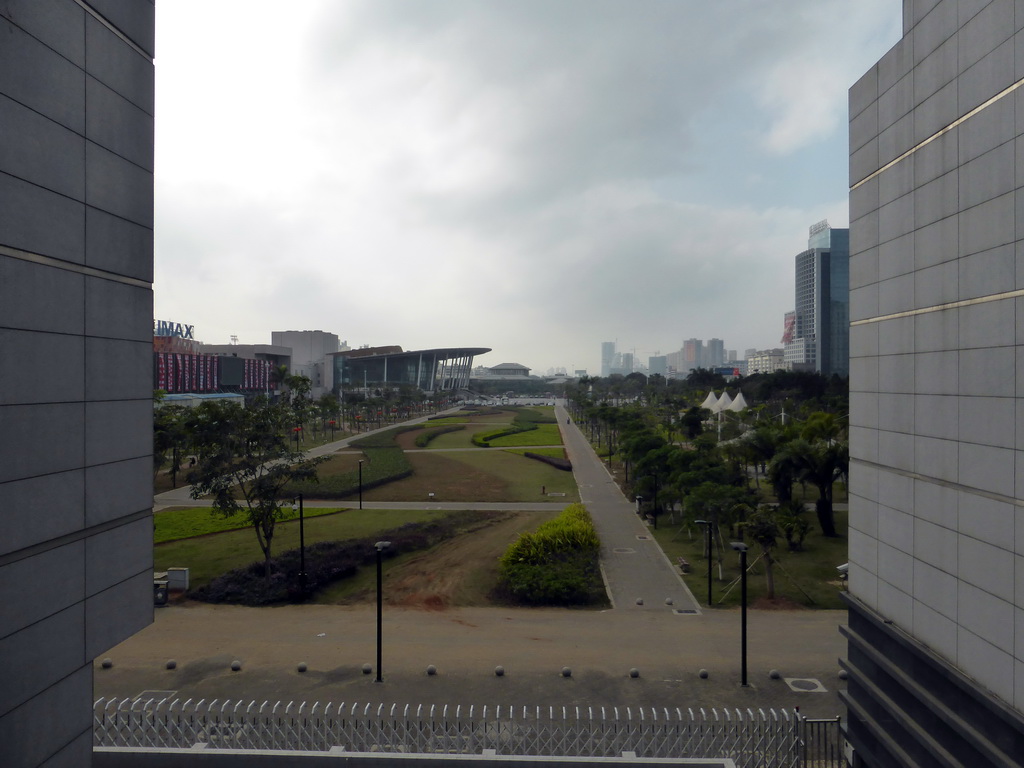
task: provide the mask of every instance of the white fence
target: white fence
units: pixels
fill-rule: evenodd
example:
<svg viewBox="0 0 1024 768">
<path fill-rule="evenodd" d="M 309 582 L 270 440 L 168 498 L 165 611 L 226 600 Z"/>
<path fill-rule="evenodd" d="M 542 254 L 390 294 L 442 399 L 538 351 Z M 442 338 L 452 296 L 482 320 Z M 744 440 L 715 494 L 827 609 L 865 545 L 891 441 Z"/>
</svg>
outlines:
<svg viewBox="0 0 1024 768">
<path fill-rule="evenodd" d="M 798 713 L 770 710 L 712 710 L 598 707 L 541 707 L 342 704 L 172 700 L 100 699 L 94 705 L 94 746 L 188 748 L 204 743 L 207 748 L 326 751 L 339 747 L 352 752 L 479 754 L 491 749 L 495 755 L 613 757 L 632 751 L 638 757 L 696 758 L 732 758 L 740 768 L 769 768 L 823 764 L 805 759 L 804 720 Z"/>
</svg>

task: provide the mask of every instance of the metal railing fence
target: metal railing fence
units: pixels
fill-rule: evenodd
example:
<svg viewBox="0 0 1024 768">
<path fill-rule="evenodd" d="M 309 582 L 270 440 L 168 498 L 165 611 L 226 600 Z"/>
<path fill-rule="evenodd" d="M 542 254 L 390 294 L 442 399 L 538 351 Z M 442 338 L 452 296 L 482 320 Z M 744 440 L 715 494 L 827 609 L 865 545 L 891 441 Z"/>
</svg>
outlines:
<svg viewBox="0 0 1024 768">
<path fill-rule="evenodd" d="M 697 758 L 732 758 L 740 768 L 775 768 L 807 766 L 841 768 L 841 762 L 821 762 L 827 758 L 830 729 L 839 732 L 839 720 L 809 721 L 789 711 L 596 707 L 548 707 L 400 705 L 348 703 L 254 702 L 129 699 L 98 699 L 94 706 L 94 745 L 106 747 L 153 747 L 189 749 L 200 743 L 208 748 L 326 751 L 339 747 L 352 752 L 479 754 L 491 749 L 495 755 L 616 757 L 631 751 L 638 757 Z"/>
</svg>

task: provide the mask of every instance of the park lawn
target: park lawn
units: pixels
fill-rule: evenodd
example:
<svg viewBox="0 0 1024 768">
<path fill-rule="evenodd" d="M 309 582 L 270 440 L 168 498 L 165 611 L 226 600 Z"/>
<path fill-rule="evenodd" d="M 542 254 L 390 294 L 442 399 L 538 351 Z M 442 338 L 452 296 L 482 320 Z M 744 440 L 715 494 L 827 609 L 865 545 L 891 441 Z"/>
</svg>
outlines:
<svg viewBox="0 0 1024 768">
<path fill-rule="evenodd" d="M 538 424 L 536 429 L 516 433 L 488 441 L 490 447 L 537 446 L 562 445 L 562 437 L 557 424 L 548 424 Z"/>
<path fill-rule="evenodd" d="M 838 579 L 836 567 L 848 561 L 847 534 L 848 512 L 836 508 L 834 515 L 839 538 L 827 538 L 821 535 L 813 509 L 805 513 L 811 527 L 801 552 L 790 553 L 783 538 L 773 552 L 776 562 L 774 569 L 776 604 L 784 607 L 789 604 L 820 609 L 844 609 L 845 605 L 840 596 L 846 585 Z M 702 607 L 707 601 L 707 561 L 704 555 L 704 529 L 700 526 L 687 526 L 670 523 L 668 514 L 659 518 L 659 529 L 650 531 L 674 565 L 681 556 L 690 563 L 690 571 L 683 579 Z M 738 582 L 723 599 L 723 591 L 740 576 L 738 553 L 728 548 L 729 542 L 725 541 L 726 552 L 723 557 L 723 580 L 719 581 L 717 561 L 713 563 L 712 594 L 713 607 L 736 606 L 740 605 L 740 587 Z M 748 604 L 769 606 L 766 600 L 765 571 L 762 562 L 756 560 L 761 551 L 757 544 L 748 541 Z"/>
<path fill-rule="evenodd" d="M 539 488 L 544 487 L 547 493 L 564 493 L 566 503 L 580 500 L 573 473 L 557 469 L 539 461 L 516 455 L 508 451 L 484 451 L 470 452 L 445 453 L 445 458 L 474 469 L 486 472 L 505 481 L 507 486 L 508 501 L 539 501 Z"/>
<path fill-rule="evenodd" d="M 493 424 L 479 424 L 475 423 L 469 425 L 463 430 L 441 434 L 434 438 L 428 445 L 427 449 L 480 449 L 471 442 L 474 435 L 494 430 Z"/>
<path fill-rule="evenodd" d="M 215 512 L 212 507 L 177 507 L 154 512 L 154 543 L 158 544 L 188 538 L 244 528 L 250 526 L 245 512 L 227 517 Z M 340 512 L 344 508 L 305 508 L 304 513 L 305 519 Z M 298 519 L 298 512 L 286 507 L 283 521 Z"/>
<path fill-rule="evenodd" d="M 190 569 L 190 588 L 195 589 L 208 583 L 212 579 L 230 570 L 264 560 L 254 532 L 251 527 L 217 534 L 159 544 L 154 547 L 154 570 L 165 571 L 170 567 L 186 567 Z M 322 541 L 368 537 L 407 523 L 431 520 L 449 514 L 442 510 L 347 510 L 339 514 L 332 514 L 306 519 L 304 524 L 306 545 Z M 299 524 L 293 520 L 276 526 L 272 554 L 276 556 L 288 550 L 299 548 Z"/>
</svg>

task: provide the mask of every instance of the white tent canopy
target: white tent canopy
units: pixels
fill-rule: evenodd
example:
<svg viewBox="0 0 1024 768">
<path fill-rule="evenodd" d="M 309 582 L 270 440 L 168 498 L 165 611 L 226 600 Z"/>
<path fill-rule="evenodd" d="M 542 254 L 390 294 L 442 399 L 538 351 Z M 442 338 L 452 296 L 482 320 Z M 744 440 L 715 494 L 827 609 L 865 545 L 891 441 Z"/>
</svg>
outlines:
<svg viewBox="0 0 1024 768">
<path fill-rule="evenodd" d="M 726 409 L 731 411 L 738 412 L 745 410 L 748 406 L 743 396 L 742 392 L 738 392 L 736 397 Z"/>
<path fill-rule="evenodd" d="M 718 399 L 713 390 L 711 390 L 703 402 L 700 407 L 706 409 L 710 410 L 713 412 L 717 412 Z"/>
</svg>

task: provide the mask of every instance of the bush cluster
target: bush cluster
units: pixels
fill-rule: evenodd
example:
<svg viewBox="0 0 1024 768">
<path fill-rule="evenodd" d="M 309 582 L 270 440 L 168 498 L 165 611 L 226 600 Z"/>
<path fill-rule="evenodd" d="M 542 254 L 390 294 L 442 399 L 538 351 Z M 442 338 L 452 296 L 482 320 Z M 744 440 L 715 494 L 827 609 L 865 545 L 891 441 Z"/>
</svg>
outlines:
<svg viewBox="0 0 1024 768">
<path fill-rule="evenodd" d="M 455 535 L 467 525 L 488 513 L 462 512 L 451 514 L 437 520 L 407 524 L 369 537 L 339 541 L 320 542 L 306 546 L 307 596 L 337 581 L 354 575 L 360 566 L 372 564 L 376 558 L 375 542 L 382 539 L 391 541 L 391 547 L 384 551 L 384 557 L 425 549 Z M 206 602 L 260 606 L 304 599 L 298 590 L 298 576 L 300 569 L 300 549 L 293 549 L 282 553 L 271 560 L 270 588 L 266 590 L 264 561 L 255 562 L 248 566 L 230 571 L 214 579 L 208 584 L 191 592 L 189 597 Z"/>
<path fill-rule="evenodd" d="M 600 543 L 589 514 L 583 505 L 576 503 L 568 506 L 558 517 L 543 524 L 534 533 L 521 535 L 509 548 L 500 560 L 498 592 L 515 602 L 532 605 L 585 605 L 600 602 L 605 599 L 598 561 Z"/>
<path fill-rule="evenodd" d="M 526 457 L 537 460 L 564 471 L 572 471 L 572 466 L 571 461 L 566 458 L 554 456 L 549 456 L 527 451 L 522 454 Z"/>
</svg>

